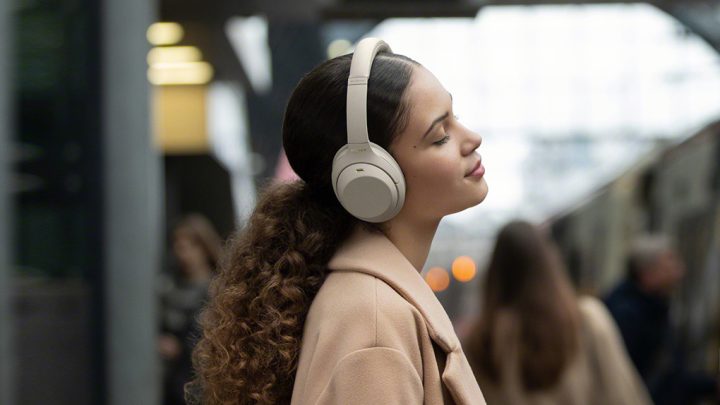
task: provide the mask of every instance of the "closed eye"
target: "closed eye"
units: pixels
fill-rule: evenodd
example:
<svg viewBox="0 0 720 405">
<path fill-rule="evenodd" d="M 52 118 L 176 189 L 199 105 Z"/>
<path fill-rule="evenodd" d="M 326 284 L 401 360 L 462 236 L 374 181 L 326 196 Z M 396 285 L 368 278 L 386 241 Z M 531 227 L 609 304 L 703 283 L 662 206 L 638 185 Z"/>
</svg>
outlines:
<svg viewBox="0 0 720 405">
<path fill-rule="evenodd" d="M 441 139 L 435 142 L 432 143 L 435 145 L 442 145 L 448 142 L 450 138 L 450 137 L 448 134 Z"/>
</svg>

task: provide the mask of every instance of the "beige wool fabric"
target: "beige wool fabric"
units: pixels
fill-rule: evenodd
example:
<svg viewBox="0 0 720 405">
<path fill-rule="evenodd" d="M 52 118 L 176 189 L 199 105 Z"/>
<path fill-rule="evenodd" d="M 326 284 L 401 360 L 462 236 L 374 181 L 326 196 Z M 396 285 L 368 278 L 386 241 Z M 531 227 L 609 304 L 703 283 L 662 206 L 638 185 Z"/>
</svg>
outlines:
<svg viewBox="0 0 720 405">
<path fill-rule="evenodd" d="M 336 253 L 327 266 L 331 271 L 312 303 L 306 320 L 298 368 L 292 395 L 291 405 L 367 404 L 484 405 L 485 401 L 446 312 L 421 276 L 396 247 L 383 235 L 358 228 Z"/>
</svg>

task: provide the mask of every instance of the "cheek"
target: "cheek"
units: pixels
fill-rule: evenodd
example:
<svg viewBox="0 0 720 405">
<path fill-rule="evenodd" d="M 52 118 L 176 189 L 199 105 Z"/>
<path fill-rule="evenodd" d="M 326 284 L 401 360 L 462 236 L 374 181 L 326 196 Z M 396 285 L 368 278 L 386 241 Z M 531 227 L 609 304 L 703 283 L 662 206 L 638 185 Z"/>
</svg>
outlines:
<svg viewBox="0 0 720 405">
<path fill-rule="evenodd" d="M 457 172 L 458 168 L 456 163 L 448 159 L 437 160 L 415 165 L 409 170 L 409 176 L 413 183 L 420 187 L 425 186 L 449 185 L 448 182 L 454 182 L 458 176 Z"/>
<path fill-rule="evenodd" d="M 202 248 L 198 245 L 195 245 L 192 250 L 192 256 L 195 258 L 203 258 L 204 256 L 204 252 Z"/>
<path fill-rule="evenodd" d="M 449 160 L 437 160 L 424 164 L 415 165 L 407 170 L 406 178 L 408 197 L 425 205 L 432 204 L 439 204 L 443 201 L 453 199 L 460 182 L 462 181 L 462 171 L 457 162 Z"/>
</svg>

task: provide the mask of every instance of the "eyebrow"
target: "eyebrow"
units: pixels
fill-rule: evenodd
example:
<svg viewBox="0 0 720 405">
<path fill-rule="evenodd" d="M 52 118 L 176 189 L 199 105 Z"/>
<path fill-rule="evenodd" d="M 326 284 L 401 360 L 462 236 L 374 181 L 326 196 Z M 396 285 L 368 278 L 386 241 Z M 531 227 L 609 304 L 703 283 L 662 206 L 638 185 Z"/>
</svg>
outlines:
<svg viewBox="0 0 720 405">
<path fill-rule="evenodd" d="M 424 139 L 432 130 L 436 125 L 444 120 L 449 117 L 449 112 L 446 112 L 446 113 L 439 117 L 434 120 L 428 129 L 423 135 L 422 138 Z"/>
<path fill-rule="evenodd" d="M 436 125 L 444 120 L 449 117 L 449 112 L 450 111 L 446 112 L 441 116 L 437 118 L 432 122 L 430 126 L 420 139 L 424 139 L 433 129 Z M 449 95 L 452 103 L 453 98 L 451 93 L 448 92 Z"/>
</svg>

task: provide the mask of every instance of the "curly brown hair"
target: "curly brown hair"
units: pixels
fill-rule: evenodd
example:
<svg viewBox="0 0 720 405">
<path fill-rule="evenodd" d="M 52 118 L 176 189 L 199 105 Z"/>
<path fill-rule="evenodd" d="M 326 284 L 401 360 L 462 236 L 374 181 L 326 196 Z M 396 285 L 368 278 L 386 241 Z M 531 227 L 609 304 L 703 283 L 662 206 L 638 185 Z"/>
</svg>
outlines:
<svg viewBox="0 0 720 405">
<path fill-rule="evenodd" d="M 283 127 L 283 145 L 291 166 L 302 180 L 292 183 L 277 184 L 265 190 L 246 226 L 232 238 L 218 274 L 210 286 L 210 300 L 200 317 L 201 337 L 192 355 L 196 376 L 186 389 L 189 402 L 209 404 L 273 404 L 290 402 L 300 349 L 304 323 L 310 305 L 325 279 L 327 262 L 356 225 L 363 223 L 348 214 L 334 196 L 330 179 L 333 155 L 346 141 L 346 96 L 351 54 L 325 61 L 302 79 L 291 96 L 286 109 Z M 383 53 L 374 60 L 368 90 L 368 128 L 371 141 L 387 149 L 396 135 L 406 127 L 409 107 L 403 97 L 411 78 L 414 61 L 399 55 Z"/>
</svg>

